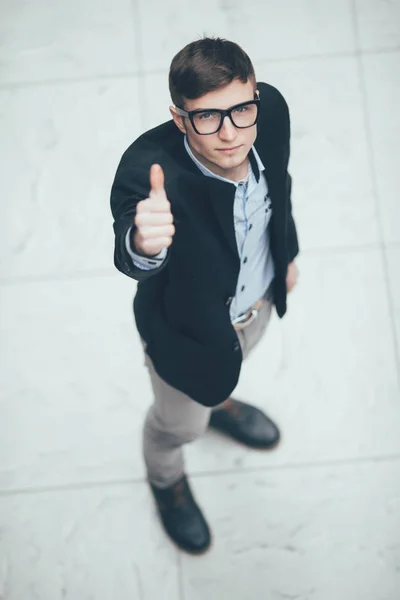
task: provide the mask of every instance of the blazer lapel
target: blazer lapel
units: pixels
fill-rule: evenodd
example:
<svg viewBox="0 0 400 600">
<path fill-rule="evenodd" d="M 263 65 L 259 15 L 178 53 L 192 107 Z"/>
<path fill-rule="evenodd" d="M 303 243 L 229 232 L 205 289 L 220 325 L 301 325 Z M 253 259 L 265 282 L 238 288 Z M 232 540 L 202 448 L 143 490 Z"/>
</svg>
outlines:
<svg viewBox="0 0 400 600">
<path fill-rule="evenodd" d="M 278 220 L 285 215 L 285 199 L 284 195 L 286 178 L 286 173 L 285 164 L 278 154 L 276 150 L 273 152 L 271 147 L 267 144 L 265 148 L 261 147 L 257 149 L 264 166 L 265 170 L 264 172 L 266 177 L 268 188 L 268 192 L 271 202 L 273 218 Z"/>
<path fill-rule="evenodd" d="M 212 178 L 207 178 L 207 182 L 209 193 L 209 200 L 212 210 L 227 241 L 230 248 L 237 259 L 239 259 L 234 222 L 234 201 L 236 189 L 234 185 Z"/>
</svg>

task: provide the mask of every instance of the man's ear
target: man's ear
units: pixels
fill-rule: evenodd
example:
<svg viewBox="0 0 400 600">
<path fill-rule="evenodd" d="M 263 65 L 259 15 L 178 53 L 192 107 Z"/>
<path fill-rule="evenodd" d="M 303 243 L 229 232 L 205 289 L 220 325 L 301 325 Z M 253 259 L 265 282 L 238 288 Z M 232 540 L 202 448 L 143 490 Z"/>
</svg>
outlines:
<svg viewBox="0 0 400 600">
<path fill-rule="evenodd" d="M 175 124 L 182 133 L 186 134 L 186 128 L 184 124 L 184 119 L 182 116 L 178 115 L 176 111 L 174 106 L 170 106 L 169 108 L 172 118 L 173 119 Z"/>
</svg>

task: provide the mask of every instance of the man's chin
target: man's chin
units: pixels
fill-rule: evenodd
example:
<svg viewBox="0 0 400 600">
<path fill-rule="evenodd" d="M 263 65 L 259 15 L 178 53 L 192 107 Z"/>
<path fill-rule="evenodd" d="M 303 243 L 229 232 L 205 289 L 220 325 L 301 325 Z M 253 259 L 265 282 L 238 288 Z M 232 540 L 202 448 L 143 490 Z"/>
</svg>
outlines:
<svg viewBox="0 0 400 600">
<path fill-rule="evenodd" d="M 247 157 L 247 154 L 241 152 L 240 155 L 230 155 L 218 157 L 218 161 L 215 161 L 218 166 L 222 169 L 227 169 L 231 170 L 239 167 L 243 164 Z"/>
</svg>

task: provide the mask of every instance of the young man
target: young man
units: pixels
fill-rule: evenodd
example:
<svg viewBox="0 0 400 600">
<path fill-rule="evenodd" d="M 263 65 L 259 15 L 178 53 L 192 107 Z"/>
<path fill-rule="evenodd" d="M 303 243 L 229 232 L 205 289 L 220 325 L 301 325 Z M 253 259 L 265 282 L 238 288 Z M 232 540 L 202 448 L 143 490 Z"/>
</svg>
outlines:
<svg viewBox="0 0 400 600">
<path fill-rule="evenodd" d="M 291 179 L 288 172 L 290 125 L 287 103 L 276 89 L 264 83 L 257 83 L 250 59 L 239 46 L 226 40 L 205 38 L 187 45 L 172 60 L 169 76 L 172 120 L 140 136 L 123 155 L 111 192 L 111 206 L 114 219 L 116 268 L 139 282 L 134 304 L 136 322 L 143 344 L 155 398 L 145 421 L 143 447 L 149 482 L 165 529 L 174 542 L 187 551 L 202 552 L 208 548 L 211 538 L 209 528 L 192 495 L 184 470 L 182 447 L 202 434 L 209 425 L 253 448 L 272 448 L 279 440 L 279 429 L 262 411 L 229 397 L 237 384 L 242 363 L 264 334 L 274 305 L 280 318 L 285 314 L 287 293 L 297 282 L 297 269 L 293 261 L 298 253 L 298 242 L 291 209 Z"/>
</svg>

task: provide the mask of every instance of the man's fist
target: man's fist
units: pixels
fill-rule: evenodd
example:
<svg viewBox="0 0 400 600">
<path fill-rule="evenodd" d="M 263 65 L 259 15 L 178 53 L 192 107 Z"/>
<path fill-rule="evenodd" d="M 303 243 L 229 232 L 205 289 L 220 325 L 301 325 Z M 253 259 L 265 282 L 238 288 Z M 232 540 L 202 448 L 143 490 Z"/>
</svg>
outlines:
<svg viewBox="0 0 400 600">
<path fill-rule="evenodd" d="M 135 220 L 136 230 L 134 234 L 134 246 L 141 253 L 150 256 L 154 256 L 160 253 L 162 249 L 167 248 L 171 245 L 175 229 L 173 223 L 173 216 L 171 212 L 170 202 L 168 201 L 164 187 L 164 174 L 161 166 L 157 164 L 153 164 L 150 170 L 150 183 L 151 189 L 148 198 L 137 203 Z"/>
</svg>

